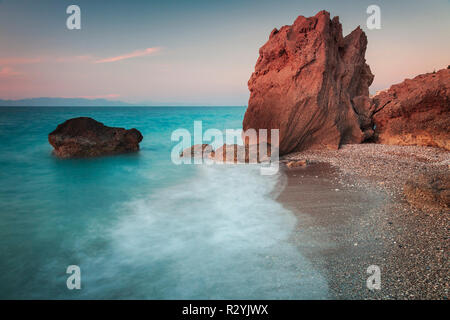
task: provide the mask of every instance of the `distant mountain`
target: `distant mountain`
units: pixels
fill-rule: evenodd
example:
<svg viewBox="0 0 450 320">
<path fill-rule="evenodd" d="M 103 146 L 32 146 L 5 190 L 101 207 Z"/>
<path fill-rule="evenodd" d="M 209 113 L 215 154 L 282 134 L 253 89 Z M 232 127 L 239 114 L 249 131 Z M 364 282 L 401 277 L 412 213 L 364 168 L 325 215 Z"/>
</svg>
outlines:
<svg viewBox="0 0 450 320">
<path fill-rule="evenodd" d="M 58 107 L 58 106 L 63 107 L 75 106 L 77 107 L 81 106 L 85 107 L 92 106 L 135 106 L 131 104 L 120 101 L 116 101 L 103 99 L 96 99 L 74 98 L 54 98 L 42 97 L 40 98 L 35 98 L 16 100 L 0 100 L 0 106 L 17 107 L 21 106 L 24 107 L 39 107 L 43 106 Z"/>
</svg>

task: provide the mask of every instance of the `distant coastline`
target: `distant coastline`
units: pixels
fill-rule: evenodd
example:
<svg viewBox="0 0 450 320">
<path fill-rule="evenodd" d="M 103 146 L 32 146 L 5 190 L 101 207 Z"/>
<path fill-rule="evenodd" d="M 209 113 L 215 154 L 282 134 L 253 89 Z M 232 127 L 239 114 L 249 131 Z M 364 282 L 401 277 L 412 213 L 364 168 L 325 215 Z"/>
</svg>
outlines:
<svg viewBox="0 0 450 320">
<path fill-rule="evenodd" d="M 0 100 L 0 106 L 5 107 L 50 107 L 81 106 L 85 107 L 104 106 L 133 106 L 133 104 L 125 103 L 127 102 L 109 100 L 105 99 L 97 99 L 75 98 L 61 98 L 41 97 L 39 98 L 35 98 L 15 100 Z"/>
<path fill-rule="evenodd" d="M 245 105 L 232 105 L 228 106 L 214 105 L 202 105 L 188 104 L 166 103 L 129 103 L 117 100 L 99 99 L 75 98 L 40 97 L 38 98 L 34 98 L 14 100 L 8 100 L 0 99 L 0 107 L 248 107 Z"/>
</svg>

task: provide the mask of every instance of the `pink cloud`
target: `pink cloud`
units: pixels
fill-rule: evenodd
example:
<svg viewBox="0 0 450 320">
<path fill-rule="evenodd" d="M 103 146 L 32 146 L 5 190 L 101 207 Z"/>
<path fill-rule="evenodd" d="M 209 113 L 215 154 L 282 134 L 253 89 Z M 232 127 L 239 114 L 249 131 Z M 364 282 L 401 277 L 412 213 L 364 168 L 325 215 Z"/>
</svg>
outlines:
<svg viewBox="0 0 450 320">
<path fill-rule="evenodd" d="M 10 57 L 6 58 L 0 58 L 0 65 L 16 65 L 31 64 L 38 63 L 42 61 L 42 58 L 25 58 L 13 57 Z"/>
<path fill-rule="evenodd" d="M 54 57 L 50 56 L 36 57 L 10 57 L 0 58 L 0 65 L 23 65 L 27 64 L 50 63 L 56 63 L 79 62 L 87 62 L 95 60 L 92 56 L 88 55 L 79 55 L 77 56 L 66 56 Z"/>
<path fill-rule="evenodd" d="M 7 67 L 0 67 L 0 77 L 11 77 L 21 75 L 21 73 L 13 70 L 11 67 L 5 66 Z"/>
<path fill-rule="evenodd" d="M 154 47 L 141 50 L 137 50 L 130 53 L 125 54 L 117 56 L 106 58 L 101 59 L 88 54 L 84 55 L 72 56 L 48 57 L 6 57 L 0 58 L 0 66 L 4 66 L 4 68 L 10 68 L 7 66 L 16 65 L 34 64 L 41 63 L 72 63 L 79 62 L 102 63 L 106 63 L 115 62 L 127 59 L 146 56 L 159 52 L 162 49 L 159 47 Z M 8 72 L 5 69 L 4 73 Z"/>
<path fill-rule="evenodd" d="M 150 55 L 160 51 L 162 49 L 158 47 L 152 47 L 154 48 L 149 48 L 142 50 L 138 50 L 130 53 L 112 57 L 101 59 L 94 62 L 96 63 L 105 63 L 116 62 L 122 60 L 139 57 Z"/>
</svg>

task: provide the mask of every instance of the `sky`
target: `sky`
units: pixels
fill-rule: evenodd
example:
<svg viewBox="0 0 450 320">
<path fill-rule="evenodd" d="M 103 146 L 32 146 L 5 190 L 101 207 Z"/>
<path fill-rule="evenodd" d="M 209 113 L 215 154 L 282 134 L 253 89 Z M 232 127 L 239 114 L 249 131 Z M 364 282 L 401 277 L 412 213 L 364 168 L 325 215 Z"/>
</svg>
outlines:
<svg viewBox="0 0 450 320">
<path fill-rule="evenodd" d="M 267 40 L 272 29 L 291 24 L 298 15 L 311 16 L 324 9 L 339 17 L 346 35 L 359 25 L 366 33 L 369 41 L 366 58 L 376 79 L 369 90 L 373 93 L 419 74 L 441 69 L 450 64 L 450 0 L 415 1 L 411 0 L 384 1 L 346 0 L 325 1 L 279 0 L 202 0 L 166 1 L 110 0 L 0 0 L 0 99 L 19 99 L 39 97 L 103 98 L 147 105 L 247 105 L 249 94 L 247 84 L 258 57 L 258 50 Z M 81 30 L 69 30 L 66 26 L 67 6 L 77 4 L 81 10 Z M 381 10 L 381 30 L 367 30 L 367 6 L 377 4 Z"/>
</svg>

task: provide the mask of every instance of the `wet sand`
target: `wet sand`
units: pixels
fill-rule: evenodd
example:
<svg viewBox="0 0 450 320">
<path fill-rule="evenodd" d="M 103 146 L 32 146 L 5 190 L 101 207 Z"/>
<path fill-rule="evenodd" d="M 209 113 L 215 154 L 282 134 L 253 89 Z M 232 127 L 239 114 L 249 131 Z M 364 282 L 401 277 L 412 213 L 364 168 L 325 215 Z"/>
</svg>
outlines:
<svg viewBox="0 0 450 320">
<path fill-rule="evenodd" d="M 372 145 L 349 145 L 337 151 L 320 151 L 292 154 L 282 159 L 306 159 L 310 162 L 309 166 L 292 169 L 284 168 L 283 190 L 277 199 L 286 207 L 296 213 L 298 220 L 297 229 L 292 240 L 300 250 L 328 280 L 331 298 L 340 299 L 447 299 L 449 287 L 448 236 L 448 213 L 424 212 L 410 206 L 404 199 L 401 190 L 405 180 L 430 167 L 447 170 L 450 159 L 449 152 L 433 148 Z M 369 290 L 365 284 L 369 275 L 366 270 L 372 264 L 381 268 L 381 290 Z"/>
</svg>

